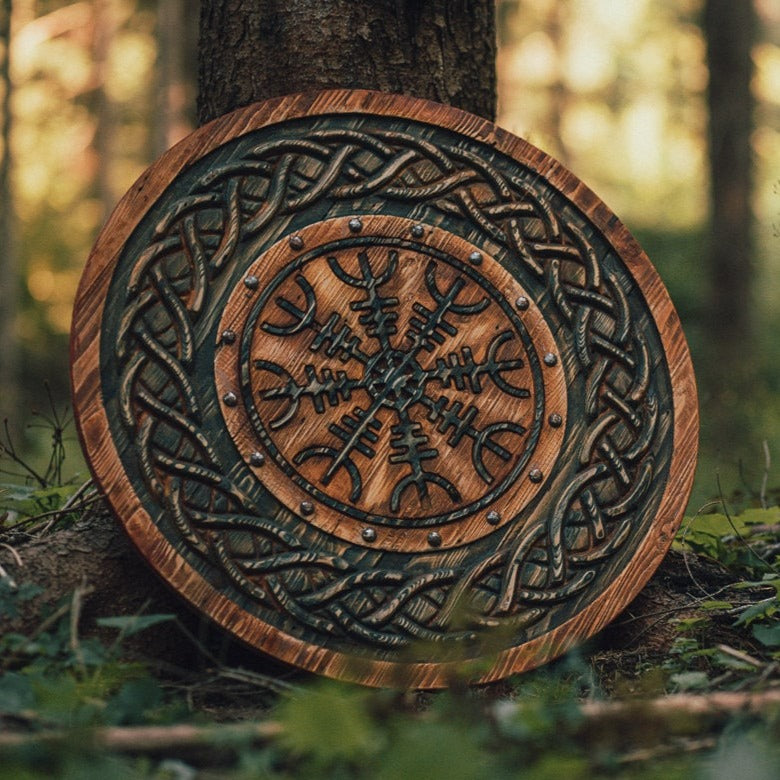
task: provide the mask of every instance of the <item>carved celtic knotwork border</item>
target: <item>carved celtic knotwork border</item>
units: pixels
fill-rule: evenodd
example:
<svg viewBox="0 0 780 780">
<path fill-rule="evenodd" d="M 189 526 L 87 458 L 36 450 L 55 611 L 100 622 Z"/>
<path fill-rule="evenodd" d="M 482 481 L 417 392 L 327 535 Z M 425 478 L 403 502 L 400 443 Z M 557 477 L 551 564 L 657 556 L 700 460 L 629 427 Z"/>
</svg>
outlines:
<svg viewBox="0 0 780 780">
<path fill-rule="evenodd" d="M 657 400 L 670 384 L 653 323 L 628 272 L 579 212 L 540 178 L 482 144 L 421 124 L 414 130 L 368 117 L 334 116 L 248 133 L 202 161 L 152 209 L 126 246 L 109 298 L 116 310 L 107 315 L 102 337 L 104 400 L 116 440 L 123 442 L 123 462 L 145 488 L 144 504 L 168 537 L 208 577 L 232 589 L 246 609 L 286 632 L 319 643 L 392 654 L 414 641 L 466 640 L 483 628 L 507 629 L 511 646 L 565 621 L 618 555 L 627 554 L 646 530 L 661 491 L 670 456 L 672 421 Z M 371 213 L 380 209 L 461 231 L 526 280 L 559 326 L 567 369 L 579 397 L 582 420 L 569 470 L 557 476 L 550 497 L 530 525 L 521 523 L 453 564 L 447 556 L 432 553 L 407 562 L 370 553 L 360 561 L 251 489 L 245 464 L 229 462 L 210 438 L 206 420 L 215 413 L 205 401 L 199 367 L 224 336 L 217 331 L 214 307 L 240 281 L 249 248 L 266 247 L 298 226 L 343 213 Z"/>
</svg>

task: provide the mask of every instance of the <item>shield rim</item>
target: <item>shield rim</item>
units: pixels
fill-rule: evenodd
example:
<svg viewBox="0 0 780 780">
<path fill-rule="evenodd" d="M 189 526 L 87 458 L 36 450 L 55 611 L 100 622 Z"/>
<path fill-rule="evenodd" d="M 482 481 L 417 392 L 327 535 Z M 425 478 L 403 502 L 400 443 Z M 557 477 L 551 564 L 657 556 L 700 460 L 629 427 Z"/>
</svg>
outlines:
<svg viewBox="0 0 780 780">
<path fill-rule="evenodd" d="M 627 607 L 653 574 L 670 547 L 691 492 L 698 446 L 698 403 L 692 362 L 676 310 L 659 276 L 641 247 L 612 211 L 583 182 L 548 154 L 486 120 L 455 108 L 420 99 L 365 90 L 330 90 L 279 97 L 246 106 L 216 119 L 193 132 L 154 162 L 125 194 L 103 227 L 89 256 L 76 294 L 70 340 L 71 386 L 76 427 L 89 469 L 129 538 L 158 575 L 197 610 L 246 643 L 282 661 L 321 675 L 378 687 L 443 688 L 460 672 L 458 662 L 428 662 L 408 663 L 360 658 L 308 643 L 284 633 L 240 607 L 199 575 L 163 536 L 144 508 L 124 470 L 111 435 L 102 399 L 100 376 L 100 335 L 107 292 L 117 260 L 133 231 L 167 188 L 185 168 L 223 144 L 255 130 L 289 120 L 329 114 L 366 114 L 421 121 L 447 128 L 493 148 L 525 165 L 574 204 L 619 256 L 642 293 L 663 345 L 672 389 L 673 433 L 669 474 L 654 521 L 629 562 L 602 593 L 571 618 L 544 634 L 498 653 L 487 671 L 481 670 L 474 682 L 485 683 L 539 666 L 595 634 Z"/>
</svg>

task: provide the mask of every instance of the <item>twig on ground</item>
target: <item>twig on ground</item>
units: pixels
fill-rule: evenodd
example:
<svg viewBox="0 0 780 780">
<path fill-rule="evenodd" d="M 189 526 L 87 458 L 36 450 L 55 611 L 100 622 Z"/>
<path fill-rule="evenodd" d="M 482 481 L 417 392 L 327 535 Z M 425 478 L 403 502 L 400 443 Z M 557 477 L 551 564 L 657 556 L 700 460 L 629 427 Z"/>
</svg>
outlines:
<svg viewBox="0 0 780 780">
<path fill-rule="evenodd" d="M 166 726 L 137 726 L 98 728 L 92 732 L 92 745 L 113 752 L 140 754 L 153 754 L 227 743 L 261 744 L 277 736 L 282 732 L 280 723 L 272 721 L 267 722 L 204 726 L 185 724 L 178 724 Z M 65 741 L 69 739 L 68 731 L 49 731 L 34 733 L 0 733 L 0 749 Z"/>
<path fill-rule="evenodd" d="M 96 493 L 96 489 L 92 480 L 91 479 L 86 481 L 63 503 L 62 510 L 67 510 L 73 508 L 76 503 L 84 494 L 92 492 L 92 493 Z M 100 496 L 95 496 L 92 498 L 99 497 Z"/>
<path fill-rule="evenodd" d="M 18 589 L 18 585 L 12 576 L 6 571 L 4 567 L 0 563 L 0 581 L 3 581 L 7 583 L 8 587 L 12 592 L 16 592 Z"/>
<path fill-rule="evenodd" d="M 0 563 L 0 580 L 5 581 L 12 592 L 16 592 L 18 589 L 18 585 L 13 577 L 8 573 L 4 567 Z M 4 547 L 9 550 L 17 567 L 22 568 L 24 564 L 21 557 L 15 548 L 8 544 L 0 541 L 0 546 Z"/>
<path fill-rule="evenodd" d="M 245 683 L 278 693 L 290 692 L 296 690 L 296 686 L 278 679 L 272 677 L 247 670 L 226 667 L 222 667 L 217 672 L 218 677 Z"/>
<path fill-rule="evenodd" d="M 87 584 L 86 577 L 82 577 L 81 584 L 74 589 L 71 601 L 69 626 L 70 632 L 70 647 L 76 659 L 80 671 L 85 677 L 86 673 L 86 667 L 82 650 L 80 644 L 78 634 L 78 628 L 83 600 L 83 598 L 94 590 L 92 587 Z"/>
<path fill-rule="evenodd" d="M 773 688 L 762 692 L 716 692 L 704 694 L 676 694 L 645 700 L 611 701 L 599 701 L 587 702 L 581 705 L 581 712 L 586 719 L 615 718 L 624 718 L 641 711 L 644 715 L 673 720 L 681 715 L 710 717 L 715 718 L 737 714 L 762 714 L 780 706 L 780 688 Z"/>
<path fill-rule="evenodd" d="M 676 756 L 682 754 L 696 753 L 713 749 L 717 744 L 717 740 L 711 737 L 700 739 L 688 740 L 670 745 L 659 745 L 654 747 L 635 750 L 617 757 L 616 762 L 620 765 L 626 765 L 646 762 Z"/>
<path fill-rule="evenodd" d="M 76 658 L 80 671 L 85 674 L 86 669 L 78 635 L 78 626 L 81 614 L 83 599 L 94 591 L 93 587 L 88 585 L 84 577 L 81 584 L 75 588 L 69 601 L 62 605 L 38 625 L 35 629 L 26 639 L 31 642 L 57 623 L 62 618 L 69 613 L 69 645 Z M 4 658 L 1 669 L 11 669 L 22 651 L 18 650 Z"/>
<path fill-rule="evenodd" d="M 102 496 L 96 495 L 85 499 L 77 505 L 63 506 L 57 509 L 46 511 L 23 519 L 3 529 L 3 532 L 9 533 L 23 526 L 38 522 L 46 518 L 55 518 L 83 510 L 96 503 L 102 500 Z M 48 523 L 45 530 L 51 527 L 51 523 Z"/>
<path fill-rule="evenodd" d="M 581 732 L 606 723 L 625 723 L 627 719 L 642 718 L 643 722 L 652 720 L 654 727 L 653 733 L 659 740 L 676 732 L 680 727 L 700 733 L 703 729 L 723 722 L 734 715 L 764 716 L 780 707 L 780 688 L 757 693 L 713 693 L 702 695 L 679 694 L 647 700 L 613 701 L 587 701 L 578 705 L 582 720 L 579 728 Z M 92 745 L 109 751 L 141 755 L 229 744 L 262 744 L 281 735 L 284 727 L 278 721 L 269 721 L 203 726 L 187 724 L 98 728 L 91 732 Z M 0 733 L 0 749 L 16 748 L 68 740 L 71 735 L 65 731 L 45 731 L 34 733 Z M 664 749 L 660 745 L 648 751 L 626 754 L 628 763 L 658 757 Z M 519 710 L 522 704 L 502 701 L 503 708 Z M 689 743 L 690 749 L 706 749 L 707 746 Z"/>
<path fill-rule="evenodd" d="M 765 663 L 742 651 L 736 649 L 724 644 L 718 644 L 715 648 L 724 654 L 733 658 L 743 663 L 758 669 L 764 669 Z"/>
<path fill-rule="evenodd" d="M 16 549 L 12 546 L 4 542 L 0 542 L 0 546 L 5 548 L 9 550 L 12 556 L 17 567 L 22 568 L 24 565 L 23 561 L 20 555 Z"/>
</svg>

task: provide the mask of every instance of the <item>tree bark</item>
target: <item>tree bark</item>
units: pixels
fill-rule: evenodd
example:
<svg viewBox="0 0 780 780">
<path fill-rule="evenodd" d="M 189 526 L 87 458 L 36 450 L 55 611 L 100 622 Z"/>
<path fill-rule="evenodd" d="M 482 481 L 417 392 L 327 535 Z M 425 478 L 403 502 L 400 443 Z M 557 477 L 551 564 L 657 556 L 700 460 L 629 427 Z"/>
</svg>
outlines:
<svg viewBox="0 0 780 780">
<path fill-rule="evenodd" d="M 365 88 L 416 96 L 459 107 L 492 120 L 496 112 L 496 53 L 494 1 L 488 0 L 320 0 L 202 0 L 201 15 L 198 117 L 201 124 L 251 102 L 285 94 L 328 88 Z"/>
<path fill-rule="evenodd" d="M 752 253 L 751 230 L 752 159 L 750 138 L 753 125 L 754 100 L 751 91 L 753 68 L 751 55 L 757 24 L 753 2 L 734 2 L 730 0 L 707 0 L 703 18 L 709 73 L 707 96 L 709 115 L 710 222 L 709 257 L 709 335 L 711 350 L 708 363 L 711 374 L 709 383 L 713 396 L 709 416 L 718 422 L 716 444 L 729 451 L 744 438 L 744 427 L 739 418 L 739 412 L 755 363 L 751 323 Z"/>
</svg>

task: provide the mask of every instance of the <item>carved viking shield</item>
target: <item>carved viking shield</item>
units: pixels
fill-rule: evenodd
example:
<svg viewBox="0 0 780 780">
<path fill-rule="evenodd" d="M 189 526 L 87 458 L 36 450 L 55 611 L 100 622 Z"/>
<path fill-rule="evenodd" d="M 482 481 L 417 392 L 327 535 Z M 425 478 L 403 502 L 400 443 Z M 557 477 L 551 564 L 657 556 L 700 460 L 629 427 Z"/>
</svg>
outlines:
<svg viewBox="0 0 780 780">
<path fill-rule="evenodd" d="M 79 288 L 72 333 L 72 377 L 80 434 L 93 474 L 120 522 L 153 569 L 196 608 L 251 646 L 312 672 L 374 685 L 437 687 L 459 672 L 487 682 L 543 663 L 600 629 L 633 599 L 663 557 L 681 520 L 694 472 L 697 431 L 696 395 L 689 354 L 670 298 L 644 253 L 607 207 L 557 161 L 481 118 L 425 101 L 362 91 L 337 91 L 272 100 L 231 113 L 196 131 L 153 165 L 122 200 L 99 237 Z"/>
</svg>

